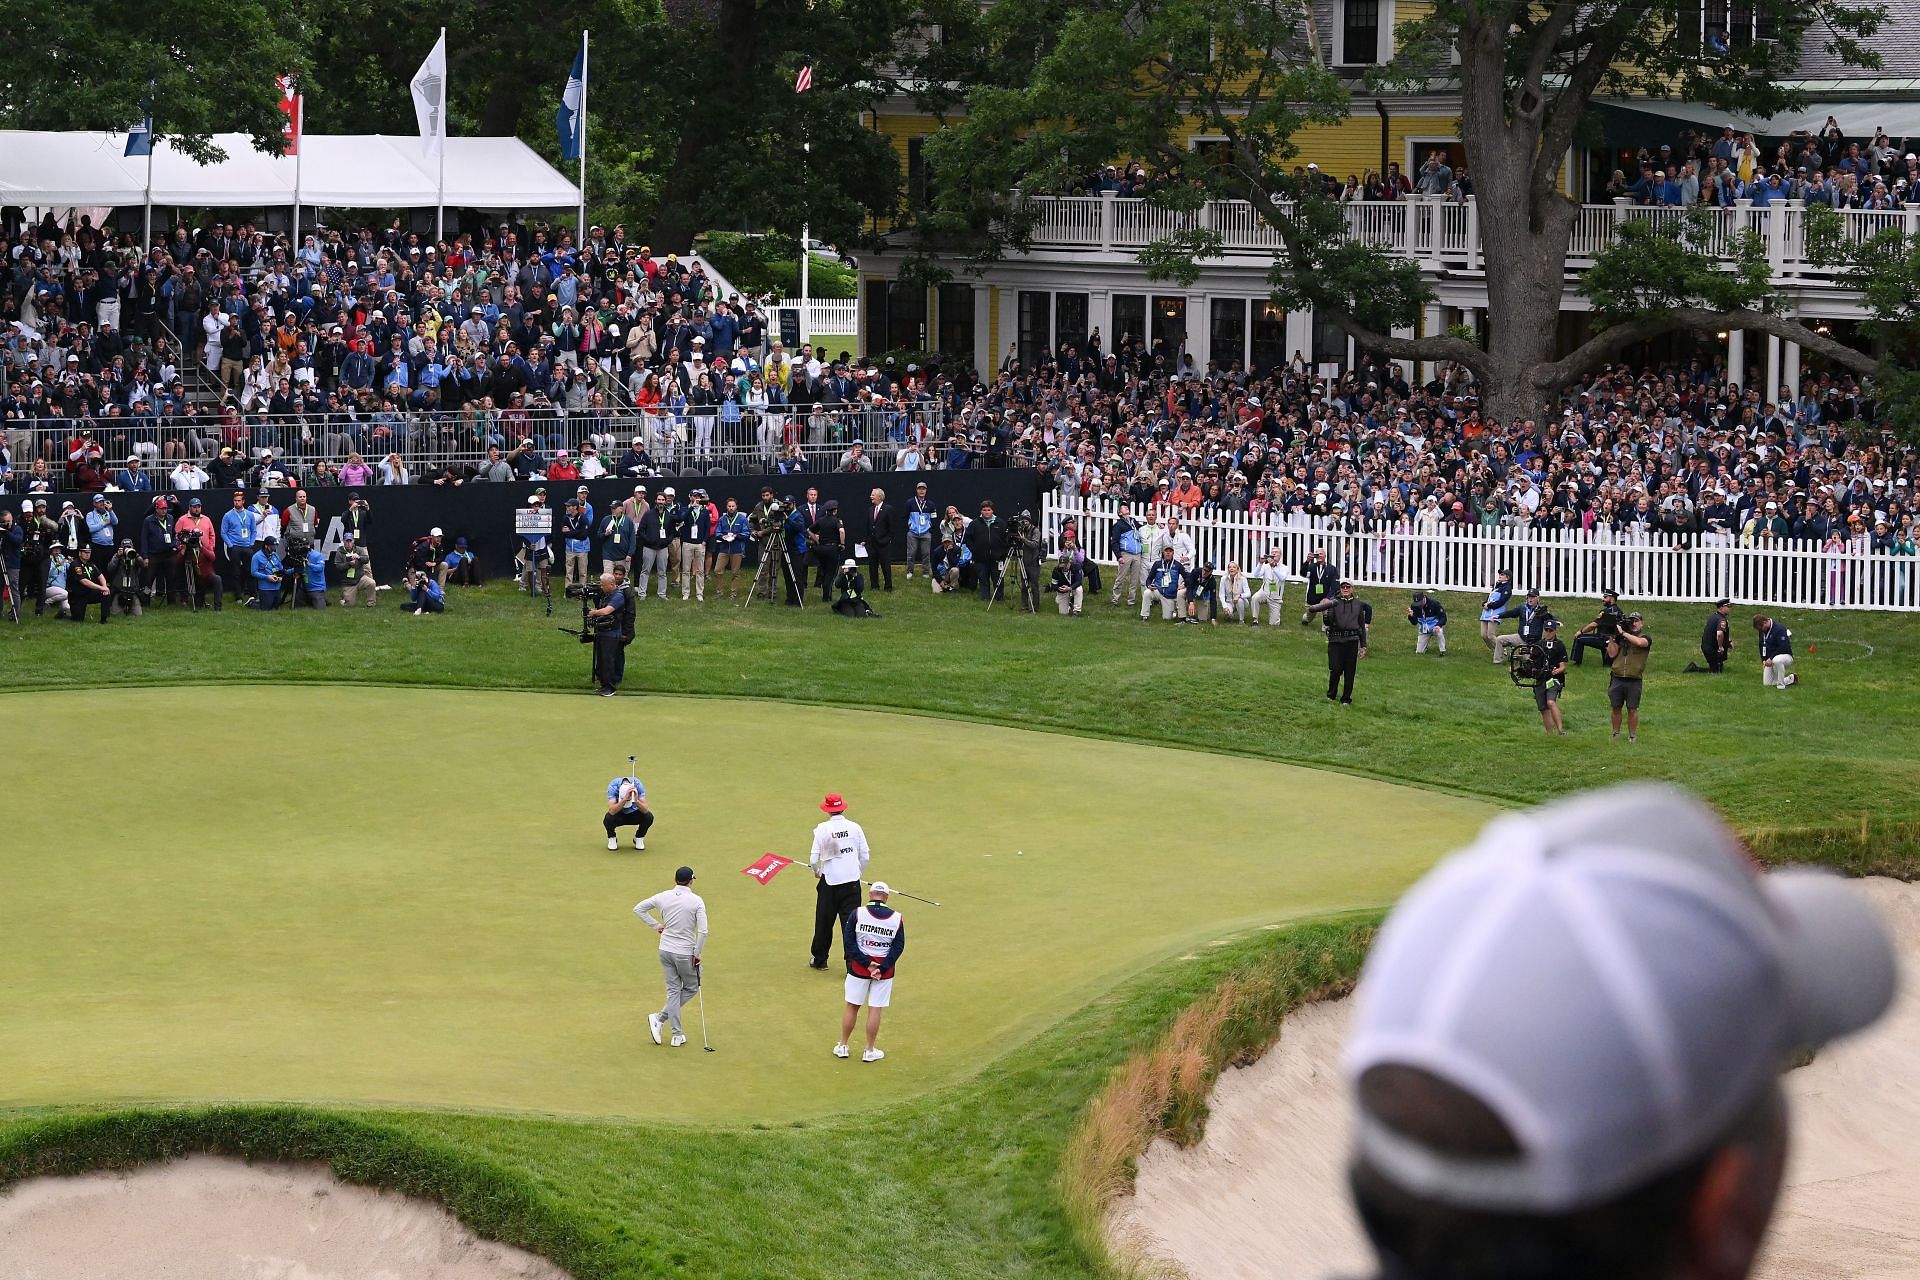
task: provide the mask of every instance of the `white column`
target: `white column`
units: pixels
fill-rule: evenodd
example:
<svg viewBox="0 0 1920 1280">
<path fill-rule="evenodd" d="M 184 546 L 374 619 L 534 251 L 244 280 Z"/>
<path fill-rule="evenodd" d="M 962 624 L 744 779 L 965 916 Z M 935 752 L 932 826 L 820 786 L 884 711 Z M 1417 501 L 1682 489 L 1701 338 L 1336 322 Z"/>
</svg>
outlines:
<svg viewBox="0 0 1920 1280">
<path fill-rule="evenodd" d="M 1746 385 L 1744 331 L 1737 329 L 1731 329 L 1728 335 L 1727 365 L 1729 381 L 1738 385 L 1744 392 Z"/>
<path fill-rule="evenodd" d="M 1312 354 L 1313 314 L 1311 310 L 1290 311 L 1285 318 L 1286 350 L 1283 360 L 1290 361 L 1297 350 L 1311 362 Z"/>
<path fill-rule="evenodd" d="M 1782 341 L 1777 335 L 1769 335 L 1767 340 L 1766 363 L 1766 384 L 1762 389 L 1764 402 L 1773 402 L 1781 382 L 1782 356 Z"/>
<path fill-rule="evenodd" d="M 1789 341 L 1784 344 L 1782 379 L 1789 388 L 1796 403 L 1800 396 L 1800 386 L 1802 351 L 1801 344 Z"/>
</svg>

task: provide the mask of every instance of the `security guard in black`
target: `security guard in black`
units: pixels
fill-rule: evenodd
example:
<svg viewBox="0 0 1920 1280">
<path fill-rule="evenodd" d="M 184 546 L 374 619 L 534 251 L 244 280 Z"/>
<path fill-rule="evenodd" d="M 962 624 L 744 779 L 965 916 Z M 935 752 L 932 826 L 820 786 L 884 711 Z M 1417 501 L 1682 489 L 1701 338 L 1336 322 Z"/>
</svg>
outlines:
<svg viewBox="0 0 1920 1280">
<path fill-rule="evenodd" d="M 1371 605 L 1354 597 L 1354 585 L 1349 579 L 1339 582 L 1336 595 L 1308 606 L 1309 613 L 1327 614 L 1329 680 L 1327 698 L 1350 704 L 1358 660 L 1366 651 L 1372 617 Z"/>
</svg>

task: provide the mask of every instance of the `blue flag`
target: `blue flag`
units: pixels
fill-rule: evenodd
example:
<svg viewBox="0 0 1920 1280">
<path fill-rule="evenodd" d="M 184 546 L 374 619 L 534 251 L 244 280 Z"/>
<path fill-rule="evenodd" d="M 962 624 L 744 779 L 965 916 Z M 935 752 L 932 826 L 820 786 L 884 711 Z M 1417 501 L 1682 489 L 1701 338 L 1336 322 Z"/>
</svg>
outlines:
<svg viewBox="0 0 1920 1280">
<path fill-rule="evenodd" d="M 565 85 L 560 107 L 556 110 L 555 121 L 562 159 L 577 160 L 581 154 L 584 125 L 582 106 L 585 94 L 585 45 L 577 54 Z"/>
<path fill-rule="evenodd" d="M 147 115 L 141 122 L 129 130 L 123 155 L 127 157 L 147 156 L 151 154 L 153 142 L 153 121 L 151 115 Z"/>
</svg>

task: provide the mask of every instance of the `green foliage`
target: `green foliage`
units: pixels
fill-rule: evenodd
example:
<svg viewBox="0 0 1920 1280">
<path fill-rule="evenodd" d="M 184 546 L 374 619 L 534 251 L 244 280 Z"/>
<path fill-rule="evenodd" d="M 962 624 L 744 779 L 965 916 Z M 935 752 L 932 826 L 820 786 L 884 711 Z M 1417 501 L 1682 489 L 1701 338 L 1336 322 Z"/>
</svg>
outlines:
<svg viewBox="0 0 1920 1280">
<path fill-rule="evenodd" d="M 1772 310 L 1775 300 L 1764 238 L 1751 231 L 1742 231 L 1723 244 L 1714 214 L 1697 206 L 1678 218 L 1657 222 L 1633 216 L 1618 225 L 1614 238 L 1580 279 L 1579 291 L 1592 302 L 1595 312 L 1609 322 L 1653 314 L 1683 306 L 1722 311 L 1744 308 Z M 1725 248 L 1731 266 L 1717 255 L 1718 248 Z"/>
<path fill-rule="evenodd" d="M 753 296 L 770 292 L 779 298 L 799 297 L 798 238 L 719 231 L 705 233 L 695 239 L 695 247 L 742 292 Z M 830 299 L 847 299 L 857 297 L 857 272 L 846 263 L 816 254 L 811 255 L 809 282 L 811 296 Z"/>
<path fill-rule="evenodd" d="M 125 129 L 141 120 L 148 100 L 153 101 L 156 133 L 203 162 L 223 158 L 209 135 L 236 131 L 248 134 L 259 149 L 277 153 L 282 144 L 276 75 L 302 67 L 309 45 L 311 11 L 291 0 L 177 0 L 161 5 L 129 5 L 98 0 L 49 5 L 9 0 L 0 4 L 0 29 L 7 33 L 0 61 L 0 128 L 48 130 Z"/>
</svg>

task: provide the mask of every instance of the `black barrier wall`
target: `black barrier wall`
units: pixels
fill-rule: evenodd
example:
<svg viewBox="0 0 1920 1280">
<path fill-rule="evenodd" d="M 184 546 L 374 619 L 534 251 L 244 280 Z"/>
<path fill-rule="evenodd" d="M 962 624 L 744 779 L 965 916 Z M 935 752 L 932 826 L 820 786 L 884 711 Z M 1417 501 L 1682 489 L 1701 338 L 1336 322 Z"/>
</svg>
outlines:
<svg viewBox="0 0 1920 1280">
<path fill-rule="evenodd" d="M 514 513 L 536 488 L 545 488 L 558 525 L 566 500 L 585 483 L 598 525 L 621 498 L 634 496 L 635 481 L 602 480 L 588 482 L 472 483 L 455 487 L 417 486 L 371 486 L 359 491 L 368 501 L 367 531 L 375 575 L 380 581 L 397 582 L 411 543 L 434 527 L 442 528 L 448 547 L 464 536 L 488 578 L 512 574 Z M 818 489 L 820 502 L 836 499 L 854 540 L 864 537 L 871 490 L 880 488 L 895 507 L 893 560 L 904 560 L 906 541 L 904 505 L 922 481 L 940 511 L 952 504 L 969 516 L 976 515 L 983 500 L 992 499 L 1003 518 L 1025 507 L 1039 512 L 1040 473 L 1025 469 L 773 476 L 665 477 L 644 479 L 650 498 L 669 486 L 683 499 L 692 486 L 704 487 L 720 507 L 731 497 L 749 511 L 767 484 L 782 498 L 790 494 L 804 501 L 808 487 Z M 323 516 L 322 550 L 330 556 L 340 542 L 350 490 L 335 487 L 307 489 L 310 502 Z M 140 525 L 152 509 L 153 493 L 107 493 L 119 519 L 119 533 L 137 541 Z M 216 531 L 231 502 L 231 489 L 196 490 Z M 91 494 L 49 494 L 47 514 L 57 518 L 63 502 L 71 501 L 82 513 L 92 508 Z M 283 509 L 293 501 L 294 489 L 272 490 L 272 505 Z M 17 517 L 23 494 L 0 498 L 12 505 Z M 169 501 L 183 503 L 195 493 L 167 494 Z"/>
</svg>

